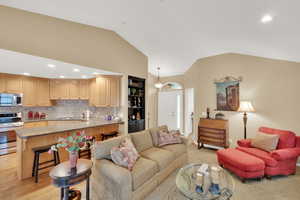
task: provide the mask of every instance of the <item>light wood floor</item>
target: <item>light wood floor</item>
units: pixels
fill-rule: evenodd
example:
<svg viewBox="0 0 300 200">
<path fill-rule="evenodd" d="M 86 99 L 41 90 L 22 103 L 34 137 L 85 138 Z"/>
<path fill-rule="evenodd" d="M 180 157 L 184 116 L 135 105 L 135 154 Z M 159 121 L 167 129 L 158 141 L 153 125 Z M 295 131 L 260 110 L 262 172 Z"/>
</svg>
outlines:
<svg viewBox="0 0 300 200">
<path fill-rule="evenodd" d="M 39 177 L 39 182 L 37 183 L 34 182 L 33 178 L 28 179 L 23 181 L 19 181 L 17 177 L 16 164 L 16 153 L 8 154 L 9 155 L 0 156 L 0 200 L 58 200 L 60 196 L 59 195 L 59 189 L 55 187 L 51 184 L 51 179 L 48 175 L 48 173 L 42 174 Z M 76 189 L 80 189 L 84 198 L 81 199 L 85 199 L 84 193 L 84 189 L 85 184 L 83 183 L 75 187 Z"/>
</svg>

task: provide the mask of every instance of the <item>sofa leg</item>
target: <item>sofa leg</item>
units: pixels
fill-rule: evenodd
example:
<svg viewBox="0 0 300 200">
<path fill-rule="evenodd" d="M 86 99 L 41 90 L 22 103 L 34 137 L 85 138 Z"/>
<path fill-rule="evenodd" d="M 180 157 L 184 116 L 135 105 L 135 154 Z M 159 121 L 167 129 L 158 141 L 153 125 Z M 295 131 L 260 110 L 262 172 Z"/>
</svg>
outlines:
<svg viewBox="0 0 300 200">
<path fill-rule="evenodd" d="M 257 179 L 258 181 L 262 181 L 263 177 L 258 177 Z"/>
<path fill-rule="evenodd" d="M 268 180 L 272 180 L 272 176 L 268 175 L 266 175 L 266 177 Z"/>
<path fill-rule="evenodd" d="M 246 179 L 244 178 L 241 179 L 242 183 L 246 183 Z"/>
</svg>

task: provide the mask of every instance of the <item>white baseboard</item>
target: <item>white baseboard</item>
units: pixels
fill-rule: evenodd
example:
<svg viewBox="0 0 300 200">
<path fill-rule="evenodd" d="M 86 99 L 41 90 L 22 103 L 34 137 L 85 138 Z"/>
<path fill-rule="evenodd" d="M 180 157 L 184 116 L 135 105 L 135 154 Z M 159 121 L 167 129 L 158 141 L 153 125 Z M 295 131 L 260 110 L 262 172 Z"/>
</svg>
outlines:
<svg viewBox="0 0 300 200">
<path fill-rule="evenodd" d="M 295 164 L 299 167 L 300 167 L 300 163 Z"/>
</svg>

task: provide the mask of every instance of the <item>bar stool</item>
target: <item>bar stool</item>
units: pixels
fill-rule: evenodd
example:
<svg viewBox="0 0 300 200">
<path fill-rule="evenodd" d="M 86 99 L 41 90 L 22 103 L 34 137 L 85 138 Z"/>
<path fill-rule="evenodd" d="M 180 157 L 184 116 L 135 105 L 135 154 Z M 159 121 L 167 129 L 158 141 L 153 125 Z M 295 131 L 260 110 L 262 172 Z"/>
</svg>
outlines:
<svg viewBox="0 0 300 200">
<path fill-rule="evenodd" d="M 101 139 L 102 141 L 113 137 L 117 137 L 118 135 L 118 131 L 111 131 L 113 132 L 103 133 L 101 135 Z"/>
<path fill-rule="evenodd" d="M 39 162 L 40 158 L 40 156 L 42 153 L 46 153 L 50 150 L 52 145 L 47 145 L 49 146 L 44 146 L 32 148 L 32 149 L 34 153 L 34 159 L 32 173 L 32 177 L 35 177 L 35 183 L 38 183 L 38 178 L 39 170 L 45 169 L 50 167 L 58 165 L 60 162 L 60 160 L 58 151 L 54 151 L 53 154 L 53 158 L 52 160 L 48 160 L 43 162 Z M 50 165 L 42 166 L 49 163 L 51 163 Z"/>
<path fill-rule="evenodd" d="M 94 135 L 91 139 L 87 140 L 86 147 L 85 149 L 81 150 L 79 150 L 79 155 L 78 153 L 79 158 L 86 158 L 91 159 L 91 144 L 89 143 L 94 143 L 95 139 Z"/>
</svg>

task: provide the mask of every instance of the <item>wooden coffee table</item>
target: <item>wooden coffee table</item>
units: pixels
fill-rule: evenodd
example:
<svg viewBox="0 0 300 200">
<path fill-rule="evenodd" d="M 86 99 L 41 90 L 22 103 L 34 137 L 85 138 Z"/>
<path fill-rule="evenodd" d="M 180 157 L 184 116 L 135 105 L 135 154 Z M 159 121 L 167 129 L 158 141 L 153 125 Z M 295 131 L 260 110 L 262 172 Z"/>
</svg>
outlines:
<svg viewBox="0 0 300 200">
<path fill-rule="evenodd" d="M 77 165 L 76 170 L 70 170 L 70 166 L 68 161 L 62 163 L 58 165 L 50 171 L 50 176 L 52 179 L 52 183 L 57 187 L 61 188 L 61 200 L 69 200 L 69 197 L 70 187 L 78 184 L 86 180 L 86 200 L 89 200 L 90 187 L 89 184 L 89 179 L 92 172 L 91 171 L 92 165 L 92 161 L 85 159 L 79 159 Z"/>
</svg>

